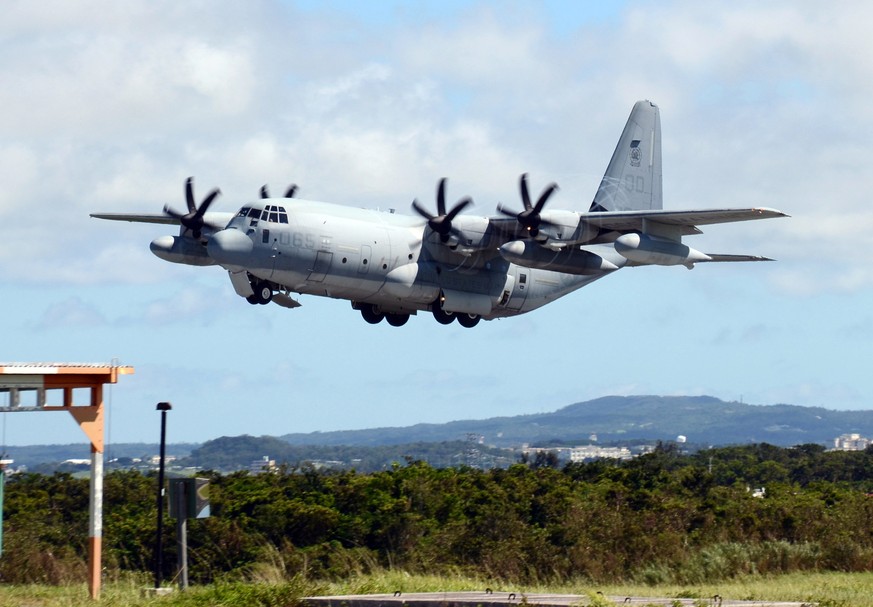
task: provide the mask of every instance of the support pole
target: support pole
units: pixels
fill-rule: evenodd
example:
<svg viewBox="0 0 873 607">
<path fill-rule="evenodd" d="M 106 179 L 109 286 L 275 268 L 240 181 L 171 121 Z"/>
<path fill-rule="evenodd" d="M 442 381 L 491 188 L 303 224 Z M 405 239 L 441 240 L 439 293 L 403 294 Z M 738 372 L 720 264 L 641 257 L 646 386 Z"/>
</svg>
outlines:
<svg viewBox="0 0 873 607">
<path fill-rule="evenodd" d="M 103 453 L 92 444 L 91 451 L 90 505 L 89 510 L 89 593 L 92 599 L 99 599 L 101 590 L 102 526 L 103 480 Z"/>
<path fill-rule="evenodd" d="M 161 411 L 161 424 L 160 445 L 159 468 L 157 495 L 157 525 L 155 578 L 155 590 L 159 589 L 162 581 L 163 555 L 163 518 L 164 510 L 163 506 L 164 490 L 165 454 L 166 434 L 166 419 L 167 411 L 172 410 L 172 405 L 168 402 L 162 402 L 157 404 L 156 410 Z"/>
<path fill-rule="evenodd" d="M 180 590 L 187 590 L 188 586 L 188 568 L 187 545 L 187 522 L 188 508 L 187 483 L 177 481 L 175 496 L 176 502 L 175 506 L 176 512 L 177 545 L 179 582 Z"/>
</svg>

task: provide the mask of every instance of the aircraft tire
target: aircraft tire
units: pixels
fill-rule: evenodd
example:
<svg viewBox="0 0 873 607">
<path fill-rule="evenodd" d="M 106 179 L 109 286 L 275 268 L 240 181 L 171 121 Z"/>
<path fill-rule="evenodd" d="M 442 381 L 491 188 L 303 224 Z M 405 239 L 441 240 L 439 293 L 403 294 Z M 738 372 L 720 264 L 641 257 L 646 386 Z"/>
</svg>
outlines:
<svg viewBox="0 0 873 607">
<path fill-rule="evenodd" d="M 360 308 L 360 312 L 365 321 L 371 324 L 377 324 L 381 322 L 385 316 L 377 307 L 371 304 L 362 304 Z"/>
<path fill-rule="evenodd" d="M 479 322 L 481 318 L 479 315 L 473 314 L 460 314 L 457 316 L 459 324 L 466 328 L 472 328 L 476 326 Z"/>
<path fill-rule="evenodd" d="M 246 298 L 249 303 L 265 305 L 271 302 L 273 296 L 273 292 L 267 281 L 257 281 L 252 284 L 252 286 L 254 293 Z"/>
<path fill-rule="evenodd" d="M 269 304 L 272 299 L 273 295 L 273 291 L 266 282 L 260 282 L 257 286 L 256 290 L 256 294 L 260 303 L 263 305 Z"/>
<path fill-rule="evenodd" d="M 408 321 L 411 315 L 399 313 L 386 313 L 385 317 L 387 321 L 391 326 L 398 327 L 405 325 Z"/>
<path fill-rule="evenodd" d="M 455 320 L 456 316 L 454 313 L 443 310 L 438 300 L 432 306 L 432 312 L 435 319 L 441 324 L 446 325 L 451 324 Z"/>
</svg>

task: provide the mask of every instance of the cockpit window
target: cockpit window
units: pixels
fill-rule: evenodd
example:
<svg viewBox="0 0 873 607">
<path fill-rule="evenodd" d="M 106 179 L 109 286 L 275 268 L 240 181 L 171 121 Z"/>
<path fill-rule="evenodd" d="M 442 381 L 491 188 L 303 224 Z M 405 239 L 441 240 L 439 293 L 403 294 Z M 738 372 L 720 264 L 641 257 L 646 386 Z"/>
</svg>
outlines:
<svg viewBox="0 0 873 607">
<path fill-rule="evenodd" d="M 254 208 L 249 211 L 249 216 L 261 220 L 276 223 L 289 224 L 288 215 L 284 207 L 273 205 L 267 205 L 263 211 Z"/>
<path fill-rule="evenodd" d="M 247 207 L 242 207 L 238 213 L 238 217 L 246 217 L 249 213 L 251 208 Z"/>
</svg>

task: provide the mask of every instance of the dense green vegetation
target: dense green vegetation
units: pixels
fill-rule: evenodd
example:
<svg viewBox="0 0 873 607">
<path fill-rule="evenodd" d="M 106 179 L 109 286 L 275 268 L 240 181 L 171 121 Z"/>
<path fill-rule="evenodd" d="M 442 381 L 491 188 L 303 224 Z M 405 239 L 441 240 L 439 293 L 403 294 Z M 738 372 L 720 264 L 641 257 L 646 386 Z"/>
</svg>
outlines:
<svg viewBox="0 0 873 607">
<path fill-rule="evenodd" d="M 195 583 L 270 580 L 338 580 L 387 569 L 425 574 L 468 575 L 493 583 L 555 584 L 573 581 L 702 584 L 753 574 L 873 570 L 873 467 L 873 452 L 827 452 L 815 444 L 786 449 L 765 445 L 723 448 L 683 456 L 672 445 L 661 446 L 653 453 L 623 463 L 597 462 L 554 468 L 554 458 L 542 457 L 504 469 L 438 468 L 414 460 L 377 473 L 323 472 L 304 466 L 261 475 L 209 473 L 213 517 L 188 522 L 190 577 Z M 27 474 L 10 478 L 6 492 L 4 550 L 0 571 L 3 581 L 15 583 L 66 583 L 84 580 L 87 539 L 88 482 L 61 473 L 50 476 Z M 106 475 L 104 508 L 104 564 L 108 581 L 151 570 L 155 530 L 155 477 L 124 470 Z M 175 548 L 172 520 L 168 526 L 165 578 L 172 579 Z"/>
</svg>

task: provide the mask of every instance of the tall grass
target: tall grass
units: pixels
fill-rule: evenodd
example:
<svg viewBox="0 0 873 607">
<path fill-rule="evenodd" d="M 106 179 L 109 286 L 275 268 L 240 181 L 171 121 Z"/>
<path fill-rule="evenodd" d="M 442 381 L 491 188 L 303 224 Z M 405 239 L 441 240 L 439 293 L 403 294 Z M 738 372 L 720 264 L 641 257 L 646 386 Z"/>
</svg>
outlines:
<svg viewBox="0 0 873 607">
<path fill-rule="evenodd" d="M 300 607 L 302 597 L 314 595 L 338 595 L 363 593 L 424 592 L 482 590 L 488 585 L 485 580 L 452 576 L 427 576 L 409 575 L 399 571 L 383 571 L 339 582 L 325 583 L 308 581 L 299 576 L 281 581 L 263 582 L 228 582 L 201 587 L 193 587 L 184 593 L 176 592 L 169 596 L 157 597 L 145 595 L 142 591 L 150 586 L 144 577 L 132 578 L 110 583 L 105 586 L 99 604 L 90 600 L 85 584 L 57 586 L 39 585 L 0 586 L 0 607 L 93 607 L 96 603 L 103 607 Z M 592 597 L 600 592 L 608 596 L 639 596 L 701 599 L 703 603 L 715 595 L 733 599 L 750 600 L 816 602 L 822 607 L 869 607 L 873 602 L 873 573 L 795 573 L 779 576 L 743 576 L 723 582 L 656 585 L 633 584 L 617 585 L 593 585 L 585 581 L 555 586 L 495 586 L 494 590 L 521 593 L 541 592 L 571 594 Z"/>
</svg>

